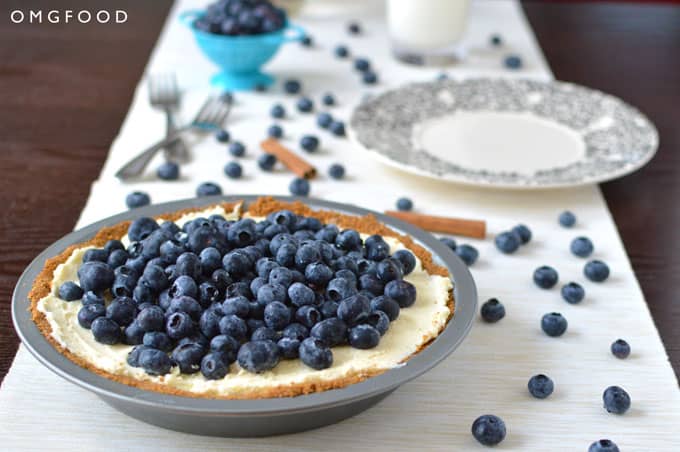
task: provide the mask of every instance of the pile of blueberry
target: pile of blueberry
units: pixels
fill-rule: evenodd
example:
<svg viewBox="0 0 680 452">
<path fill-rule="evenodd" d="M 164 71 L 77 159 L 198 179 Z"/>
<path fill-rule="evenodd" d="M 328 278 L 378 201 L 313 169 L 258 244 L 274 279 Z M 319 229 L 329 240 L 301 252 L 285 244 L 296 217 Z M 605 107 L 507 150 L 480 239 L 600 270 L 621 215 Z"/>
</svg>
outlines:
<svg viewBox="0 0 680 452">
<path fill-rule="evenodd" d="M 283 359 L 299 359 L 314 370 L 328 368 L 333 362 L 332 346 L 346 344 L 362 350 L 376 347 L 402 308 L 410 307 L 416 300 L 416 287 L 402 278 L 414 270 L 416 259 L 410 251 L 401 249 L 390 255 L 390 247 L 380 235 L 372 235 L 364 241 L 355 229 L 340 230 L 338 226 L 283 210 L 271 214 L 259 223 L 249 218 L 231 222 L 218 215 L 195 219 L 179 227 L 170 221 L 159 224 L 152 218 L 143 217 L 132 222 L 128 231 L 130 244 L 126 249 L 119 240 L 111 240 L 103 248 L 86 250 L 78 275 L 80 286 L 68 281 L 59 288 L 59 296 L 68 301 L 81 299 L 83 305 L 77 316 L 80 325 L 91 330 L 96 341 L 110 345 L 123 343 L 135 346 L 128 356 L 128 363 L 153 375 L 167 374 L 174 365 L 184 374 L 200 372 L 208 379 L 221 379 L 228 373 L 230 364 L 237 361 L 242 368 L 257 373 L 272 369 Z M 105 294 L 114 299 L 106 304 Z"/>
<path fill-rule="evenodd" d="M 205 14 L 194 22 L 194 26 L 198 29 L 209 33 L 232 36 L 243 35 L 254 35 L 274 32 L 283 28 L 287 20 L 285 10 L 275 7 L 269 0 L 220 0 L 206 7 Z"/>
</svg>

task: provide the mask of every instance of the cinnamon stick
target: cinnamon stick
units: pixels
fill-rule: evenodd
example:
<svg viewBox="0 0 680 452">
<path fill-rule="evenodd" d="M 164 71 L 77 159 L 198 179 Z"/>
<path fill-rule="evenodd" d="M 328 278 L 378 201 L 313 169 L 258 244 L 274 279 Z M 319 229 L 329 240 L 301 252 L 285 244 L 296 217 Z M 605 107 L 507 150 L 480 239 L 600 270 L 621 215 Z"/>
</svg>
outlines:
<svg viewBox="0 0 680 452">
<path fill-rule="evenodd" d="M 486 221 L 435 216 L 420 214 L 411 212 L 393 211 L 386 211 L 386 215 L 399 219 L 428 231 L 433 232 L 445 233 L 470 237 L 475 238 L 484 238 L 486 234 Z"/>
<path fill-rule="evenodd" d="M 313 166 L 298 155 L 284 146 L 278 141 L 272 138 L 268 138 L 261 143 L 261 148 L 266 152 L 276 156 L 287 168 L 300 177 L 308 179 L 313 179 L 316 175 L 316 168 Z"/>
</svg>

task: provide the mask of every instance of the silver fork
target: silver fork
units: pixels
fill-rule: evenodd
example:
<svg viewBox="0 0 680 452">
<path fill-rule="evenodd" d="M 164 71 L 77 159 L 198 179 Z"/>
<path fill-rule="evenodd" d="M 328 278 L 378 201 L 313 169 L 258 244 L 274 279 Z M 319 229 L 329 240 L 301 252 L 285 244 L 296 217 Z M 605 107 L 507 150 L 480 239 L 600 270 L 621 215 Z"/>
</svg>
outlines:
<svg viewBox="0 0 680 452">
<path fill-rule="evenodd" d="M 155 155 L 161 149 L 177 140 L 184 132 L 189 130 L 206 133 L 215 131 L 221 128 L 231 109 L 232 103 L 230 99 L 218 96 L 208 98 L 191 122 L 184 126 L 177 128 L 174 132 L 147 149 L 124 165 L 115 175 L 119 178 L 123 180 L 139 176 L 144 170 L 150 161 Z"/>
<path fill-rule="evenodd" d="M 173 112 L 179 107 L 180 99 L 180 94 L 175 75 L 172 73 L 150 75 L 148 81 L 149 101 L 153 107 L 164 111 L 166 118 L 166 137 L 174 132 L 176 128 L 173 118 Z M 164 152 L 166 159 L 170 160 L 187 161 L 189 157 L 189 152 L 185 142 L 180 138 L 164 148 Z"/>
</svg>

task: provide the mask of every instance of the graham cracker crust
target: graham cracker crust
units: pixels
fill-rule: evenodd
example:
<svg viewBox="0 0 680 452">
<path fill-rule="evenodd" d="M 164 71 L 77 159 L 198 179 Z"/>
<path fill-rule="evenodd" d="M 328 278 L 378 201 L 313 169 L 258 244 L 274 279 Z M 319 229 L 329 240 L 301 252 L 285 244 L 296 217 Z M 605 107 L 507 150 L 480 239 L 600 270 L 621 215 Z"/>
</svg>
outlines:
<svg viewBox="0 0 680 452">
<path fill-rule="evenodd" d="M 167 386 L 163 384 L 110 373 L 83 359 L 61 345 L 52 337 L 52 329 L 45 315 L 37 307 L 40 300 L 50 294 L 55 269 L 69 258 L 75 249 L 87 246 L 101 247 L 109 240 L 122 238 L 126 233 L 131 221 L 125 221 L 109 227 L 103 228 L 88 241 L 72 245 L 56 256 L 47 260 L 42 270 L 36 278 L 29 294 L 30 305 L 28 308 L 37 327 L 49 342 L 62 354 L 81 367 L 113 381 L 146 390 L 172 395 L 196 398 L 225 399 L 256 399 L 299 396 L 334 389 L 339 389 L 362 381 L 385 372 L 390 369 L 367 369 L 349 373 L 341 378 L 255 389 L 235 394 L 224 394 L 216 391 L 196 393 Z M 247 207 L 247 212 L 255 216 L 264 216 L 272 212 L 284 209 L 290 210 L 299 215 L 314 217 L 325 223 L 333 223 L 344 228 L 353 228 L 363 233 L 376 234 L 397 238 L 419 258 L 425 271 L 431 275 L 450 276 L 445 268 L 435 264 L 430 253 L 407 236 L 399 234 L 377 220 L 373 215 L 361 216 L 353 216 L 325 210 L 314 210 L 302 202 L 289 203 L 278 201 L 271 197 L 261 197 Z M 208 208 L 220 206 L 228 213 L 238 207 L 241 211 L 242 202 L 234 202 L 208 205 L 166 213 L 155 217 L 173 221 L 188 213 L 197 212 Z M 438 336 L 453 316 L 455 304 L 451 290 L 448 302 L 450 313 L 446 323 L 437 333 Z M 407 361 L 428 346 L 435 339 L 431 339 L 411 355 L 405 358 L 402 363 Z"/>
</svg>

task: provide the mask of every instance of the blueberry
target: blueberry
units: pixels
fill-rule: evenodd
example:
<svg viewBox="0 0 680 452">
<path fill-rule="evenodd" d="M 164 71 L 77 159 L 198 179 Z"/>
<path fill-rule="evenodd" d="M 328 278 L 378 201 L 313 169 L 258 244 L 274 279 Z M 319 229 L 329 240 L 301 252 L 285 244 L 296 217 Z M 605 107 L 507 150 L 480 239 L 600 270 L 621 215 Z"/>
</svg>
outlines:
<svg viewBox="0 0 680 452">
<path fill-rule="evenodd" d="M 164 316 L 164 311 L 158 306 L 152 305 L 141 310 L 137 316 L 135 321 L 144 332 L 155 331 L 163 331 L 165 321 Z"/>
<path fill-rule="evenodd" d="M 324 112 L 317 114 L 316 122 L 319 127 L 326 129 L 331 125 L 333 121 L 333 117 L 328 113 Z"/>
<path fill-rule="evenodd" d="M 225 175 L 232 179 L 239 179 L 242 175 L 242 170 L 243 172 L 241 165 L 237 162 L 230 162 L 225 165 L 224 170 Z"/>
<path fill-rule="evenodd" d="M 347 29 L 350 34 L 356 35 L 361 34 L 362 30 L 360 24 L 357 22 L 352 22 L 348 23 Z"/>
<path fill-rule="evenodd" d="M 317 151 L 320 143 L 319 139 L 313 135 L 306 135 L 301 138 L 300 142 L 300 146 L 306 151 L 311 153 Z"/>
<path fill-rule="evenodd" d="M 281 357 L 285 359 L 294 359 L 299 357 L 299 348 L 301 343 L 302 342 L 298 339 L 285 336 L 278 340 L 277 345 L 280 351 Z"/>
<path fill-rule="evenodd" d="M 630 355 L 631 349 L 630 345 L 626 341 L 622 339 L 618 339 L 611 344 L 611 353 L 616 357 L 620 359 L 625 359 Z"/>
<path fill-rule="evenodd" d="M 330 93 L 325 93 L 322 97 L 322 103 L 326 106 L 333 106 L 337 103 L 336 102 L 334 95 Z"/>
<path fill-rule="evenodd" d="M 365 58 L 356 58 L 354 61 L 354 68 L 359 71 L 361 72 L 365 72 L 370 70 L 371 66 L 370 61 Z"/>
<path fill-rule="evenodd" d="M 283 85 L 284 91 L 288 94 L 295 94 L 299 93 L 302 87 L 301 83 L 299 80 L 293 79 L 288 79 L 286 80 L 285 80 Z"/>
<path fill-rule="evenodd" d="M 602 282 L 606 280 L 609 276 L 610 272 L 609 267 L 603 262 L 599 260 L 594 260 L 587 262 L 584 268 L 584 274 L 590 281 L 597 282 Z"/>
<path fill-rule="evenodd" d="M 412 200 L 408 198 L 402 197 L 403 198 L 399 198 L 396 202 L 396 206 L 399 211 L 411 211 L 413 208 L 413 204 Z"/>
<path fill-rule="evenodd" d="M 414 285 L 407 281 L 396 279 L 390 281 L 386 284 L 384 294 L 398 303 L 401 308 L 405 308 L 413 305 L 416 300 L 416 289 Z"/>
<path fill-rule="evenodd" d="M 349 53 L 349 51 L 347 47 L 343 45 L 339 45 L 335 47 L 334 52 L 335 56 L 339 58 L 344 58 L 348 57 Z"/>
<path fill-rule="evenodd" d="M 220 195 L 222 194 L 222 190 L 220 186 L 212 182 L 204 182 L 199 185 L 196 190 L 196 196 L 200 197 L 209 196 Z"/>
<path fill-rule="evenodd" d="M 443 237 L 439 238 L 440 241 L 441 242 L 455 252 L 457 247 L 457 244 L 455 240 L 451 238 L 446 237 Z"/>
<path fill-rule="evenodd" d="M 235 315 L 243 319 L 247 319 L 250 309 L 250 304 L 249 299 L 241 295 L 237 295 L 239 296 L 230 297 L 224 300 L 221 306 L 222 312 L 225 315 Z"/>
<path fill-rule="evenodd" d="M 385 284 L 373 273 L 365 273 L 361 275 L 360 274 L 358 286 L 360 290 L 365 291 L 371 294 L 371 297 L 376 296 L 382 295 L 385 288 Z"/>
<path fill-rule="evenodd" d="M 523 63 L 521 57 L 517 55 L 510 55 L 506 57 L 505 56 L 504 63 L 505 67 L 509 69 L 518 69 L 522 67 Z"/>
<path fill-rule="evenodd" d="M 171 286 L 169 290 L 169 296 L 173 298 L 184 296 L 195 298 L 198 296 L 198 288 L 193 278 L 187 275 L 180 275 L 176 279 Z"/>
<path fill-rule="evenodd" d="M 164 268 L 149 262 L 144 270 L 142 278 L 140 281 L 154 293 L 158 293 L 164 290 L 169 286 L 169 282 L 164 270 Z"/>
<path fill-rule="evenodd" d="M 179 367 L 180 372 L 184 374 L 192 374 L 198 372 L 200 369 L 200 364 L 205 352 L 203 348 L 199 345 L 194 343 L 189 342 L 177 346 L 172 352 L 171 358 Z"/>
<path fill-rule="evenodd" d="M 313 101 L 310 99 L 306 97 L 301 97 L 296 103 L 297 110 L 303 113 L 307 113 L 312 111 L 314 107 Z"/>
<path fill-rule="evenodd" d="M 159 178 L 163 180 L 177 180 L 179 177 L 179 166 L 177 163 L 168 161 L 162 164 L 157 168 L 156 173 Z"/>
<path fill-rule="evenodd" d="M 389 328 L 390 320 L 386 313 L 382 311 L 378 310 L 372 312 L 366 319 L 365 323 L 372 326 L 378 331 L 381 336 L 385 334 Z"/>
<path fill-rule="evenodd" d="M 337 121 L 337 120 L 332 122 L 329 126 L 329 130 L 333 135 L 338 136 L 340 137 L 345 136 L 345 126 L 343 122 L 341 121 Z"/>
<path fill-rule="evenodd" d="M 226 143 L 230 141 L 230 133 L 226 130 L 222 129 L 218 131 L 215 133 L 216 140 L 222 143 Z"/>
<path fill-rule="evenodd" d="M 354 250 L 360 247 L 362 243 L 360 235 L 356 230 L 351 229 L 347 229 L 342 231 L 336 236 L 335 240 L 335 244 L 338 248 L 349 251 Z"/>
<path fill-rule="evenodd" d="M 561 294 L 564 300 L 571 304 L 578 304 L 583 300 L 585 296 L 585 292 L 582 286 L 575 282 L 571 282 L 561 287 Z"/>
<path fill-rule="evenodd" d="M 479 417 L 473 422 L 471 430 L 473 435 L 477 441 L 486 446 L 493 446 L 498 444 L 503 441 L 506 435 L 506 427 L 504 421 L 500 418 L 494 415 L 487 414 Z"/>
<path fill-rule="evenodd" d="M 257 162 L 258 166 L 264 171 L 272 171 L 277 161 L 277 157 L 272 154 L 267 153 L 263 153 L 258 157 Z"/>
<path fill-rule="evenodd" d="M 264 315 L 265 324 L 269 327 L 277 331 L 281 330 L 290 323 L 290 311 L 286 305 L 279 301 L 273 301 L 265 306 Z"/>
<path fill-rule="evenodd" d="M 622 388 L 618 386 L 610 386 L 604 391 L 603 396 L 604 407 L 609 413 L 620 414 L 624 414 L 630 407 L 631 403 L 631 399 L 628 393 Z"/>
<path fill-rule="evenodd" d="M 143 343 L 145 346 L 167 352 L 171 350 L 173 346 L 172 341 L 169 336 L 165 333 L 157 331 L 149 331 L 144 334 L 143 339 Z"/>
<path fill-rule="evenodd" d="M 292 304 L 298 307 L 306 305 L 314 304 L 316 299 L 313 290 L 304 284 L 295 282 L 289 287 L 287 292 Z"/>
<path fill-rule="evenodd" d="M 319 322 L 312 327 L 310 331 L 310 337 L 311 337 L 320 341 L 328 347 L 332 347 L 344 343 L 347 331 L 347 324 L 339 318 L 335 317 L 331 317 Z"/>
<path fill-rule="evenodd" d="M 173 365 L 172 361 L 167 354 L 159 350 L 149 348 L 145 348 L 139 353 L 138 362 L 139 366 L 143 368 L 147 374 L 154 375 L 164 375 L 170 372 Z"/>
<path fill-rule="evenodd" d="M 531 241 L 532 236 L 532 232 L 525 224 L 520 224 L 512 228 L 511 232 L 520 238 L 521 244 L 526 244 Z"/>
<path fill-rule="evenodd" d="M 548 266 L 541 266 L 534 271 L 533 278 L 534 283 L 539 287 L 545 289 L 549 289 L 553 287 L 557 284 L 558 280 L 558 275 L 557 271 L 553 268 Z"/>
<path fill-rule="evenodd" d="M 150 204 L 151 200 L 149 195 L 147 193 L 139 191 L 135 191 L 128 194 L 125 199 L 126 205 L 129 209 L 131 209 L 145 206 Z"/>
<path fill-rule="evenodd" d="M 235 157 L 241 157 L 245 155 L 246 149 L 242 142 L 238 141 L 234 141 L 229 145 L 228 150 L 231 155 Z"/>
<path fill-rule="evenodd" d="M 295 177 L 291 182 L 288 187 L 291 194 L 295 196 L 308 196 L 310 191 L 310 184 L 308 180 L 303 178 Z"/>
<path fill-rule="evenodd" d="M 113 239 L 108 241 L 107 242 L 104 247 L 104 248 L 109 254 L 116 250 L 125 250 L 125 248 L 121 241 Z"/>
<path fill-rule="evenodd" d="M 104 297 L 92 291 L 84 292 L 84 294 L 81 301 L 83 306 L 91 305 L 93 304 L 104 305 L 105 303 Z"/>
<path fill-rule="evenodd" d="M 83 289 L 75 283 L 71 281 L 68 281 L 62 284 L 61 284 L 58 290 L 58 297 L 66 301 L 74 301 L 82 298 L 84 293 Z"/>
<path fill-rule="evenodd" d="M 165 330 L 168 336 L 173 339 L 181 339 L 188 336 L 194 332 L 194 325 L 192 319 L 188 313 L 184 312 L 175 312 L 166 317 Z"/>
<path fill-rule="evenodd" d="M 282 332 L 282 336 L 294 339 L 301 341 L 308 337 L 309 337 L 309 329 L 301 323 L 290 323 Z"/>
<path fill-rule="evenodd" d="M 355 295 L 340 301 L 337 312 L 337 317 L 348 325 L 351 326 L 361 323 L 368 317 L 371 312 L 370 307 L 370 299 L 361 295 Z"/>
<path fill-rule="evenodd" d="M 227 315 L 220 319 L 219 324 L 220 333 L 226 335 L 230 336 L 237 340 L 244 340 L 247 336 L 247 325 L 245 321 L 235 315 Z"/>
<path fill-rule="evenodd" d="M 491 298 L 485 302 L 482 306 L 480 311 L 482 319 L 486 322 L 491 323 L 497 322 L 502 319 L 505 315 L 505 307 L 499 300 L 495 298 Z"/>
<path fill-rule="evenodd" d="M 519 236 L 511 232 L 506 232 L 499 233 L 495 238 L 495 244 L 498 250 L 506 254 L 511 254 L 515 252 L 519 247 L 521 243 Z"/>
<path fill-rule="evenodd" d="M 282 127 L 276 124 L 270 126 L 267 130 L 267 135 L 272 138 L 282 138 L 284 133 Z M 266 155 L 272 155 L 270 154 L 263 154 Z"/>
<path fill-rule="evenodd" d="M 85 251 L 82 260 L 83 262 L 96 261 L 107 263 L 109 254 L 106 250 L 102 249 L 93 248 Z"/>
<path fill-rule="evenodd" d="M 323 263 L 319 262 L 315 262 L 307 266 L 305 270 L 304 275 L 308 283 L 317 288 L 322 288 L 331 280 L 333 276 L 333 272 L 328 266 Z"/>
<path fill-rule="evenodd" d="M 551 395 L 554 389 L 554 384 L 552 380 L 547 376 L 543 374 L 539 374 L 531 377 L 528 383 L 528 389 L 532 396 L 539 399 L 543 399 Z"/>
<path fill-rule="evenodd" d="M 270 109 L 270 114 L 273 118 L 280 119 L 284 118 L 286 116 L 286 112 L 284 107 L 280 104 L 276 104 Z"/>
<path fill-rule="evenodd" d="M 216 335 L 210 342 L 210 351 L 221 354 L 226 363 L 231 363 L 236 361 L 238 350 L 240 346 L 239 342 L 234 338 L 228 335 Z"/>
<path fill-rule="evenodd" d="M 128 229 L 128 237 L 130 241 L 135 242 L 140 241 L 150 236 L 152 232 L 156 231 L 160 227 L 157 222 L 153 218 L 145 217 L 140 217 L 142 218 L 135 219 L 130 225 Z"/>
<path fill-rule="evenodd" d="M 229 365 L 224 360 L 223 356 L 219 353 L 208 353 L 201 359 L 200 370 L 204 377 L 209 380 L 215 380 L 224 378 L 229 371 Z"/>
<path fill-rule="evenodd" d="M 339 272 L 336 272 L 334 279 L 330 280 L 326 288 L 326 294 L 327 298 L 333 301 L 339 301 L 356 294 L 357 292 L 356 284 L 350 279 L 337 277 Z M 355 279 L 356 281 L 356 277 L 353 273 L 349 272 Z M 340 270 L 344 272 L 348 270 Z"/>
<path fill-rule="evenodd" d="M 223 267 L 233 276 L 244 276 L 252 267 L 252 262 L 247 254 L 239 250 L 235 250 L 226 254 L 223 259 Z"/>
<path fill-rule="evenodd" d="M 126 358 L 128 365 L 135 367 L 139 367 L 139 355 L 145 350 L 149 348 L 143 345 L 135 345 L 132 349 L 128 354 Z"/>
<path fill-rule="evenodd" d="M 263 327 L 259 327 L 252 332 L 250 339 L 251 341 L 266 340 L 270 340 L 276 342 L 281 336 L 274 330 L 266 326 L 261 326 Z"/>
<path fill-rule="evenodd" d="M 568 211 L 565 211 L 560 214 L 558 218 L 559 224 L 566 228 L 570 228 L 574 226 L 576 222 L 576 217 L 572 212 Z"/>
<path fill-rule="evenodd" d="M 96 317 L 91 324 L 91 330 L 96 341 L 104 344 L 111 345 L 119 343 L 122 338 L 120 326 L 112 319 L 105 317 Z"/>
<path fill-rule="evenodd" d="M 343 165 L 336 163 L 334 164 L 333 164 L 329 167 L 328 172 L 329 176 L 333 179 L 339 180 L 344 178 L 345 174 L 345 169 Z"/>
<path fill-rule="evenodd" d="M 84 305 L 79 311 L 77 315 L 77 319 L 80 326 L 89 330 L 94 320 L 100 317 L 104 317 L 106 314 L 106 309 L 103 303 L 101 304 L 94 304 Z"/>
<path fill-rule="evenodd" d="M 133 321 L 125 328 L 123 333 L 124 339 L 124 343 L 130 345 L 137 345 L 142 344 L 143 337 L 145 333 L 136 322 Z"/>
<path fill-rule="evenodd" d="M 303 340 L 299 347 L 299 357 L 304 364 L 316 370 L 320 370 L 328 368 L 333 364 L 333 355 L 331 350 L 321 341 L 311 337 Z"/>
<path fill-rule="evenodd" d="M 612 441 L 608 439 L 601 439 L 592 443 L 589 447 L 588 452 L 619 452 L 618 446 Z"/>
<path fill-rule="evenodd" d="M 570 247 L 571 253 L 577 256 L 584 258 L 590 256 L 594 250 L 594 247 L 592 243 L 589 238 L 583 237 L 577 237 L 571 242 Z"/>
<path fill-rule="evenodd" d="M 382 311 L 386 314 L 390 321 L 396 320 L 399 316 L 400 308 L 399 304 L 394 300 L 386 296 L 378 296 L 380 297 L 373 298 L 370 303 L 370 308 L 372 312 L 378 311 Z"/>
<path fill-rule="evenodd" d="M 82 291 L 88 291 L 101 292 L 111 287 L 115 279 L 114 271 L 107 264 L 96 261 L 92 261 L 83 264 L 78 270 L 77 273 Z"/>
<path fill-rule="evenodd" d="M 240 366 L 245 370 L 255 373 L 260 373 L 274 368 L 278 363 L 280 358 L 278 348 L 275 342 L 268 341 L 254 341 L 244 344 L 238 351 L 237 359 Z"/>
<path fill-rule="evenodd" d="M 541 320 L 541 328 L 548 336 L 555 337 L 561 336 L 567 329 L 568 323 L 565 317 L 559 313 L 553 312 L 544 315 Z"/>
<path fill-rule="evenodd" d="M 313 46 L 313 40 L 311 36 L 309 35 L 305 35 L 300 42 L 301 42 L 301 45 L 305 47 L 309 47 Z"/>
<path fill-rule="evenodd" d="M 493 46 L 501 46 L 503 42 L 502 39 L 502 37 L 498 34 L 492 34 L 490 38 L 490 44 Z"/>
<path fill-rule="evenodd" d="M 111 252 L 108 257 L 106 262 L 111 268 L 115 269 L 123 265 L 126 261 L 129 256 L 126 250 L 116 249 Z"/>
<path fill-rule="evenodd" d="M 376 73 L 369 70 L 367 70 L 362 73 L 362 80 L 364 84 L 373 85 L 371 84 L 376 84 L 378 81 L 378 77 Z"/>
<path fill-rule="evenodd" d="M 184 312 L 190 315 L 193 320 L 196 321 L 200 319 L 202 308 L 198 301 L 191 297 L 187 296 L 180 296 L 172 299 L 168 308 L 166 311 L 166 314 L 171 314 L 177 312 Z"/>
<path fill-rule="evenodd" d="M 403 274 L 406 275 L 410 274 L 415 268 L 416 264 L 416 260 L 414 255 L 410 251 L 405 249 L 402 249 L 395 252 L 392 257 L 401 263 L 403 270 Z"/>
<path fill-rule="evenodd" d="M 401 279 L 403 278 L 403 269 L 400 263 L 395 259 L 387 258 L 377 264 L 376 269 L 376 274 L 379 280 L 386 284 L 391 281 Z M 408 302 L 408 298 L 406 298 L 404 302 Z M 404 296 L 410 296 L 409 294 Z"/>
</svg>

